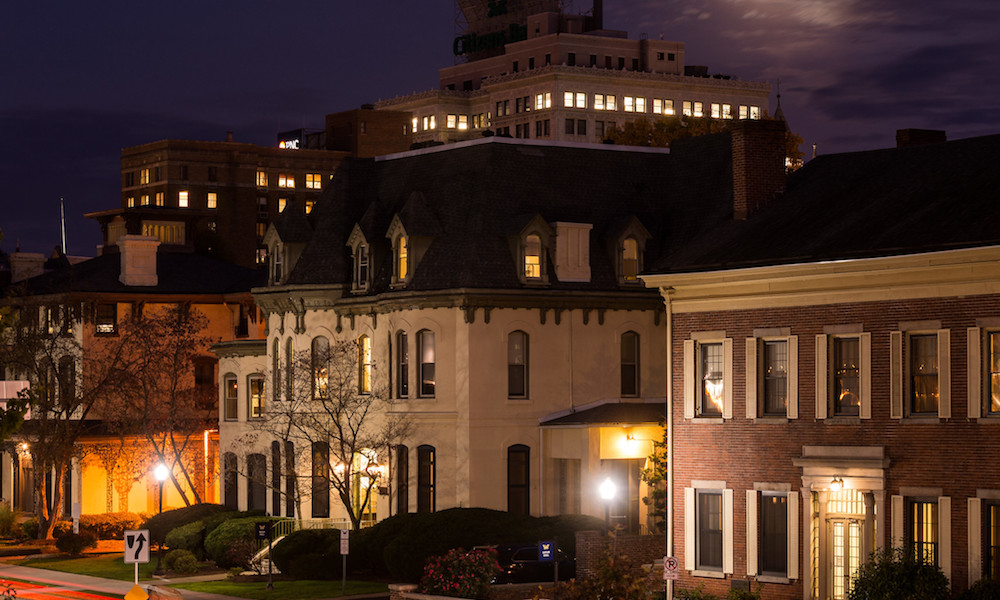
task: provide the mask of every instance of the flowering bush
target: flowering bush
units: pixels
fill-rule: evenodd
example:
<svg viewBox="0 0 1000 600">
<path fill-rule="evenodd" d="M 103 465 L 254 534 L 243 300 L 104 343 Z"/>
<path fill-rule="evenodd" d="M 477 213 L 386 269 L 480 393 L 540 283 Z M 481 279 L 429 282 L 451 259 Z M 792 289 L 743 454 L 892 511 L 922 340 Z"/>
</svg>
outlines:
<svg viewBox="0 0 1000 600">
<path fill-rule="evenodd" d="M 443 556 L 433 556 L 427 560 L 420 586 L 424 593 L 455 597 L 478 599 L 486 598 L 491 581 L 500 573 L 496 551 L 491 549 L 475 550 L 467 553 L 461 549 L 453 549 Z"/>
</svg>

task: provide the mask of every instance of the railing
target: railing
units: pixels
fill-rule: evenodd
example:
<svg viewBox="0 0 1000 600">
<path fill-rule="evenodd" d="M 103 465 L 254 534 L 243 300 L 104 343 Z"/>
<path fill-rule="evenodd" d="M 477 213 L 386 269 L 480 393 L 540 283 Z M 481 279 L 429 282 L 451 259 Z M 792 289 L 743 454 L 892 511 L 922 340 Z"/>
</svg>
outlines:
<svg viewBox="0 0 1000 600">
<path fill-rule="evenodd" d="M 272 539 L 275 541 L 300 529 L 351 529 L 351 522 L 347 519 L 320 518 L 308 519 L 300 519 L 286 518 L 272 522 Z M 361 528 L 368 528 L 376 523 L 376 519 L 366 519 L 361 521 Z M 263 540 L 259 545 L 259 548 L 263 548 L 267 545 L 267 541 Z"/>
</svg>

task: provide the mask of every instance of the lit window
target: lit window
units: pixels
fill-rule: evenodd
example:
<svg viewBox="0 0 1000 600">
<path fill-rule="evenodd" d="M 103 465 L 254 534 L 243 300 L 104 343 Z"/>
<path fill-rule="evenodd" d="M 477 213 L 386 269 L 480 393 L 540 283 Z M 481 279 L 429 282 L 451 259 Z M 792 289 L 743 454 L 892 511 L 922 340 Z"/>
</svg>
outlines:
<svg viewBox="0 0 1000 600">
<path fill-rule="evenodd" d="M 635 112 L 640 113 L 646 113 L 646 99 L 642 97 L 636 97 L 635 102 Z"/>
<path fill-rule="evenodd" d="M 622 278 L 627 282 L 636 282 L 639 266 L 638 242 L 635 238 L 629 237 L 624 240 L 622 248 Z"/>
<path fill-rule="evenodd" d="M 749 110 L 747 105 L 738 105 L 738 118 L 741 120 L 745 120 L 749 118 Z"/>
<path fill-rule="evenodd" d="M 306 189 L 321 189 L 322 185 L 322 178 L 320 173 L 306 173 Z"/>
<path fill-rule="evenodd" d="M 325 399 L 328 395 L 330 352 L 329 340 L 324 337 L 320 336 L 313 339 L 312 344 L 311 354 L 313 389 L 313 399 Z"/>
<path fill-rule="evenodd" d="M 682 106 L 682 112 L 683 116 L 693 116 L 692 102 L 688 101 L 683 101 Z"/>
<path fill-rule="evenodd" d="M 417 117 L 413 117 L 411 120 L 411 125 L 413 133 L 414 132 L 418 131 L 419 123 L 419 121 Z"/>
<path fill-rule="evenodd" d="M 217 192 L 207 192 L 207 209 L 217 209 Z"/>
<path fill-rule="evenodd" d="M 164 206 L 164 192 L 156 192 L 154 196 L 154 200 L 155 206 Z"/>
<path fill-rule="evenodd" d="M 931 565 L 937 565 L 939 553 L 938 548 L 938 526 L 939 522 L 938 505 L 936 501 L 914 500 L 909 502 L 907 520 L 909 526 L 905 542 L 908 548 L 916 559 Z"/>
<path fill-rule="evenodd" d="M 248 377 L 248 418 L 253 419 L 258 419 L 263 417 L 264 400 L 264 378 L 258 375 Z"/>
<path fill-rule="evenodd" d="M 995 581 L 1000 580 L 1000 503 L 993 501 L 983 502 L 982 521 L 982 530 L 977 532 L 985 543 L 984 547 L 982 568 L 982 575 Z"/>
<path fill-rule="evenodd" d="M 469 122 L 468 115 L 458 115 L 458 129 L 463 131 L 468 130 L 469 126 Z"/>
<path fill-rule="evenodd" d="M 620 342 L 620 366 L 621 386 L 620 390 L 622 396 L 639 396 L 639 336 L 636 332 L 630 331 L 622 334 Z"/>
<path fill-rule="evenodd" d="M 594 99 L 594 110 L 605 110 L 604 98 L 604 94 L 595 94 Z"/>
<path fill-rule="evenodd" d="M 457 128 L 457 114 L 448 114 L 446 117 L 446 128 L 453 129 Z"/>
<path fill-rule="evenodd" d="M 117 304 L 114 303 L 98 304 L 96 311 L 95 328 L 95 333 L 99 335 L 114 335 L 117 331 Z"/>
<path fill-rule="evenodd" d="M 663 99 L 654 98 L 652 102 L 652 112 L 655 114 L 662 114 L 663 108 Z"/>
<path fill-rule="evenodd" d="M 267 172 L 258 170 L 256 173 L 256 185 L 259 187 L 268 187 L 268 179 Z"/>
<path fill-rule="evenodd" d="M 859 332 L 855 334 L 821 335 L 816 338 L 816 418 L 823 419 L 830 417 L 854 417 L 864 419 L 871 418 L 871 396 L 870 392 L 871 370 L 871 333 Z M 790 381 L 790 394 L 794 396 L 797 386 Z M 796 370 L 793 364 L 790 370 L 793 376 Z M 792 351 L 790 357 L 794 360 L 796 352 Z M 794 405 L 794 401 L 790 401 L 790 406 Z"/>
<path fill-rule="evenodd" d="M 761 380 L 762 394 L 761 413 L 765 416 L 786 416 L 788 408 L 789 370 L 789 345 L 787 340 L 767 340 L 763 342 L 761 361 Z"/>
<path fill-rule="evenodd" d="M 127 207 L 130 208 L 134 208 L 136 204 L 135 197 L 130 195 L 127 199 Z"/>
<path fill-rule="evenodd" d="M 986 390 L 983 413 L 988 416 L 1000 416 L 1000 331 L 988 331 L 986 335 L 985 370 Z M 970 366 L 970 369 L 975 369 L 975 366 Z"/>
<path fill-rule="evenodd" d="M 295 180 L 294 175 L 288 174 L 279 174 L 278 187 L 282 188 L 295 189 Z"/>
<path fill-rule="evenodd" d="M 535 110 L 540 110 L 544 109 L 551 108 L 551 93 L 549 92 L 542 93 L 536 94 L 535 99 Z"/>
<path fill-rule="evenodd" d="M 150 196 L 147 194 L 142 194 L 140 197 L 140 202 L 142 206 L 148 206 L 150 203 Z"/>
<path fill-rule="evenodd" d="M 700 118 L 704 116 L 703 107 L 703 102 L 694 102 L 693 116 Z"/>
<path fill-rule="evenodd" d="M 420 388 L 420 397 L 433 397 L 435 393 L 436 382 L 435 375 L 435 334 L 428 330 L 423 330 L 418 333 L 418 350 L 420 362 L 419 368 Z"/>
<path fill-rule="evenodd" d="M 623 108 L 625 112 L 634 112 L 635 108 L 635 103 L 634 105 L 635 98 L 630 96 L 625 96 L 624 99 L 624 108 Z"/>
<path fill-rule="evenodd" d="M 919 417 L 951 418 L 950 379 L 950 329 L 936 331 L 916 332 L 895 331 L 890 333 L 891 363 L 890 376 L 890 418 Z"/>
<path fill-rule="evenodd" d="M 711 103 L 710 107 L 710 111 L 711 118 L 716 119 L 721 118 L 721 105 L 717 103 Z"/>
<path fill-rule="evenodd" d="M 537 279 L 541 278 L 541 241 L 539 235 L 532 234 L 525 237 L 524 256 L 524 276 L 529 279 Z"/>
<path fill-rule="evenodd" d="M 528 389 L 528 335 L 522 331 L 516 331 L 508 334 L 508 398 L 526 398 Z"/>
<path fill-rule="evenodd" d="M 675 113 L 673 100 L 669 99 L 663 99 L 663 109 L 662 114 L 670 116 L 674 115 Z"/>
<path fill-rule="evenodd" d="M 396 337 L 396 361 L 397 383 L 397 398 L 404 398 L 408 397 L 408 379 L 409 375 L 408 368 L 408 337 L 405 331 L 398 331 Z"/>
<path fill-rule="evenodd" d="M 938 376 L 939 368 L 937 346 L 937 334 L 928 335 L 912 335 L 909 339 L 910 360 L 909 364 L 910 370 L 910 414 L 926 414 L 937 413 L 939 402 L 939 381 Z"/>
<path fill-rule="evenodd" d="M 831 395 L 833 416 L 856 416 L 860 414 L 861 401 L 860 384 L 860 338 L 854 337 L 837 337 L 832 340 L 832 353 L 831 374 L 832 393 Z"/>
<path fill-rule="evenodd" d="M 574 93 L 570 91 L 566 91 L 564 94 L 564 107 L 572 108 L 574 105 Z"/>
<path fill-rule="evenodd" d="M 405 281 L 408 275 L 408 240 L 406 236 L 398 236 L 396 247 L 396 278 L 397 282 L 401 282 Z"/>
<path fill-rule="evenodd" d="M 310 214 L 314 208 L 315 202 L 314 200 L 306 200 L 305 205 L 305 212 L 306 214 Z"/>
<path fill-rule="evenodd" d="M 287 204 L 287 199 L 285 198 L 279 198 L 278 201 L 278 212 L 281 213 L 283 212 Z"/>
<path fill-rule="evenodd" d="M 183 190 L 178 192 L 178 207 L 183 208 L 187 208 L 189 205 L 189 191 Z"/>
<path fill-rule="evenodd" d="M 616 100 L 616 96 L 610 94 L 605 96 L 606 110 L 611 111 L 617 111 Z"/>
<path fill-rule="evenodd" d="M 233 420 L 237 419 L 238 394 L 238 385 L 236 375 L 228 375 L 224 378 L 225 398 L 225 420 Z"/>
<path fill-rule="evenodd" d="M 577 92 L 575 96 L 576 98 L 576 108 L 582 109 L 587 107 L 587 103 L 586 101 L 587 95 L 582 92 Z"/>
<path fill-rule="evenodd" d="M 141 169 L 140 174 L 140 185 L 148 184 L 150 181 L 150 170 L 147 168 Z"/>
<path fill-rule="evenodd" d="M 760 106 L 750 106 L 749 109 L 750 119 L 755 120 L 760 120 Z"/>
<path fill-rule="evenodd" d="M 371 340 L 367 335 L 363 335 L 358 338 L 357 344 L 358 346 L 358 393 L 365 394 L 371 393 L 372 387 L 372 357 Z"/>
<path fill-rule="evenodd" d="M 733 117 L 732 108 L 732 104 L 722 104 L 722 119 L 732 119 Z"/>
</svg>

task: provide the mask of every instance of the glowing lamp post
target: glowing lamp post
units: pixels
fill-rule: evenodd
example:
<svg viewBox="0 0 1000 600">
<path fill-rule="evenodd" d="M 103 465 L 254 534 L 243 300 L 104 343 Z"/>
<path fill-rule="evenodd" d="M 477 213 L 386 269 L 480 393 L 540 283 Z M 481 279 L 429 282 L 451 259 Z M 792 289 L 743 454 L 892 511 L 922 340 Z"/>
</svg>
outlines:
<svg viewBox="0 0 1000 600">
<path fill-rule="evenodd" d="M 610 505 L 616 494 L 616 486 L 609 476 L 599 485 L 599 492 L 601 497 L 604 501 L 605 505 L 606 529 L 610 532 Z"/>
<path fill-rule="evenodd" d="M 165 481 L 169 476 L 169 470 L 167 466 L 162 463 L 158 463 L 154 469 L 154 476 L 159 484 L 159 497 L 158 514 L 162 514 L 163 502 L 163 485 Z M 154 572 L 155 575 L 163 575 L 162 560 L 162 540 L 159 541 L 159 550 L 157 556 L 157 563 Z"/>
</svg>

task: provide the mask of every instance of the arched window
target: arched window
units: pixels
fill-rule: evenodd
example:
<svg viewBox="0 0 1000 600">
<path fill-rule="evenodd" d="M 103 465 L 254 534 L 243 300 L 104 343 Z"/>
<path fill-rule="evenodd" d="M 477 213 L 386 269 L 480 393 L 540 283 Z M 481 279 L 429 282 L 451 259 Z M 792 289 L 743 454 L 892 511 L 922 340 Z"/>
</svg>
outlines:
<svg viewBox="0 0 1000 600">
<path fill-rule="evenodd" d="M 280 393 L 279 391 L 281 386 L 280 367 L 280 358 L 279 354 L 280 344 L 279 340 L 275 338 L 272 345 L 272 372 L 271 376 L 272 380 L 273 401 L 280 401 Z"/>
<path fill-rule="evenodd" d="M 286 400 L 291 401 L 294 397 L 294 344 L 292 338 L 286 339 L 285 358 L 285 392 Z"/>
<path fill-rule="evenodd" d="M 404 445 L 398 445 L 396 448 L 396 477 L 397 499 L 397 514 L 403 514 L 409 512 L 409 484 L 408 455 L 408 447 Z"/>
<path fill-rule="evenodd" d="M 528 394 L 528 335 L 522 331 L 513 331 L 508 336 L 507 360 L 508 366 L 508 398 L 527 398 Z"/>
<path fill-rule="evenodd" d="M 328 518 L 330 514 L 330 482 L 329 478 L 330 472 L 330 456 L 328 443 L 323 442 L 312 442 L 312 518 Z"/>
<path fill-rule="evenodd" d="M 237 465 L 237 457 L 233 452 L 228 452 L 223 455 L 223 501 L 225 506 L 234 510 L 238 510 Z"/>
<path fill-rule="evenodd" d="M 408 362 L 408 337 L 406 331 L 399 331 L 396 335 L 396 348 L 397 398 L 408 398 L 408 381 L 409 375 Z"/>
<path fill-rule="evenodd" d="M 295 451 L 293 441 L 285 441 L 285 498 L 285 517 L 295 517 L 296 491 Z"/>
<path fill-rule="evenodd" d="M 312 393 L 313 399 L 325 399 L 328 394 L 330 351 L 329 340 L 322 335 L 313 339 L 311 353 L 312 387 Z"/>
<path fill-rule="evenodd" d="M 272 494 L 270 515 L 276 516 L 280 515 L 281 507 L 281 485 L 282 469 L 281 446 L 280 442 L 276 441 L 272 441 L 271 446 L 271 467 L 272 471 L 271 484 Z"/>
<path fill-rule="evenodd" d="M 625 282 L 634 282 L 638 281 L 639 262 L 638 243 L 634 237 L 629 237 L 624 240 L 622 247 L 622 276 Z"/>
<path fill-rule="evenodd" d="M 408 239 L 406 235 L 401 235 L 397 238 L 395 250 L 395 261 L 396 281 L 401 282 L 406 280 L 408 273 Z"/>
<path fill-rule="evenodd" d="M 530 515 L 530 450 L 528 446 L 518 444 L 510 446 L 507 452 L 507 509 L 510 514 Z"/>
<path fill-rule="evenodd" d="M 263 418 L 264 400 L 264 377 L 258 374 L 254 374 L 247 377 L 247 397 L 248 401 L 247 414 L 247 419 L 258 419 Z"/>
<path fill-rule="evenodd" d="M 224 402 L 224 419 L 229 420 L 236 420 L 238 417 L 238 381 L 235 375 L 230 373 L 224 376 Z"/>
<path fill-rule="evenodd" d="M 533 280 L 540 279 L 542 274 L 541 267 L 541 238 L 536 234 L 531 234 L 525 237 L 524 246 L 524 275 L 526 279 Z"/>
<path fill-rule="evenodd" d="M 371 393 L 372 387 L 372 356 L 371 339 L 366 335 L 362 335 L 357 339 L 358 353 L 358 391 L 362 394 L 367 394 Z"/>
<path fill-rule="evenodd" d="M 633 331 L 629 331 L 621 334 L 621 351 L 620 355 L 621 375 L 621 396 L 639 396 L 639 335 Z"/>
<path fill-rule="evenodd" d="M 417 506 L 417 512 L 434 512 L 436 508 L 436 492 L 435 488 L 436 470 L 436 452 L 434 447 L 429 445 L 422 445 L 417 448 L 418 459 Z"/>
<path fill-rule="evenodd" d="M 257 453 L 248 455 L 247 460 L 247 510 L 266 510 L 266 457 L 262 454 Z"/>
<path fill-rule="evenodd" d="M 433 397 L 435 393 L 436 382 L 435 375 L 435 336 L 433 332 L 428 330 L 421 330 L 418 334 L 418 348 L 420 363 L 420 370 L 419 374 L 420 380 L 420 397 Z"/>
</svg>

